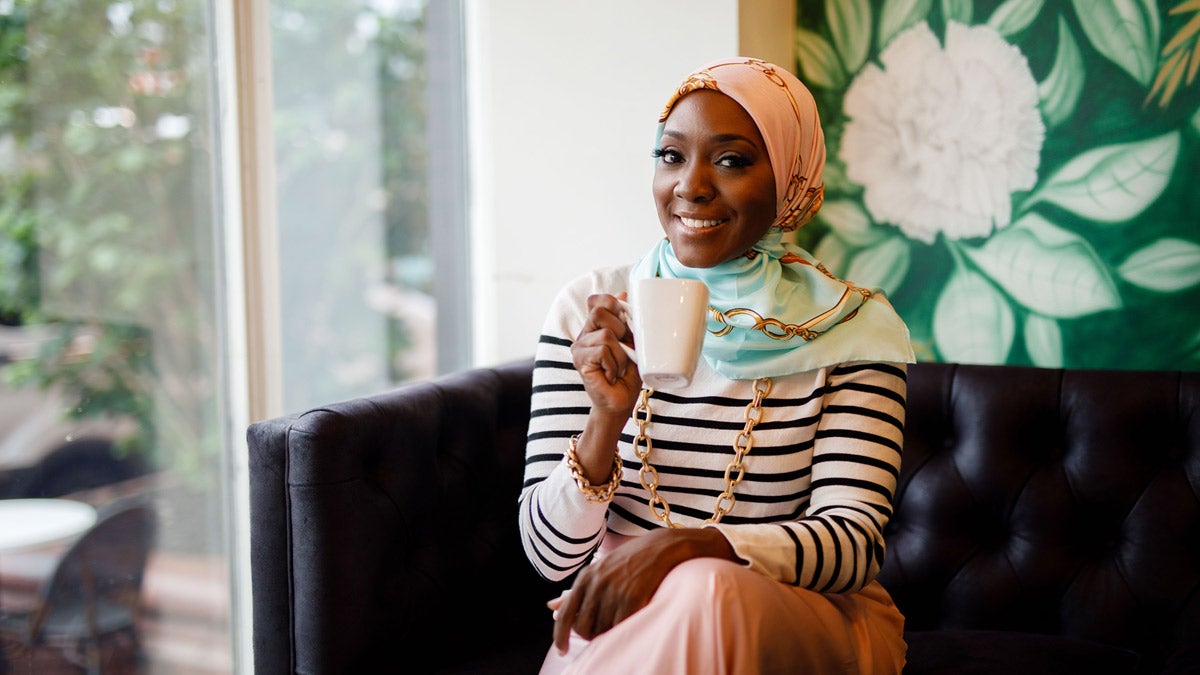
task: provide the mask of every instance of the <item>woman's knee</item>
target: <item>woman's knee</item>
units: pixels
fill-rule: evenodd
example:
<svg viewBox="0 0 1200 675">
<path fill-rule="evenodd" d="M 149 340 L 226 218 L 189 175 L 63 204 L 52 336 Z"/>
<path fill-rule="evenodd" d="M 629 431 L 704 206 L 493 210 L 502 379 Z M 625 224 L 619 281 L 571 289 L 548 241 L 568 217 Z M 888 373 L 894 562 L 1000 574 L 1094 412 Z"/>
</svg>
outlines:
<svg viewBox="0 0 1200 675">
<path fill-rule="evenodd" d="M 745 566 L 731 561 L 715 558 L 696 558 L 684 562 L 672 569 L 661 584 L 656 598 L 661 594 L 667 596 L 673 605 L 692 604 L 707 608 L 732 603 L 739 603 L 744 594 L 738 590 L 745 584 L 760 581 L 754 576 L 762 576 Z"/>
</svg>

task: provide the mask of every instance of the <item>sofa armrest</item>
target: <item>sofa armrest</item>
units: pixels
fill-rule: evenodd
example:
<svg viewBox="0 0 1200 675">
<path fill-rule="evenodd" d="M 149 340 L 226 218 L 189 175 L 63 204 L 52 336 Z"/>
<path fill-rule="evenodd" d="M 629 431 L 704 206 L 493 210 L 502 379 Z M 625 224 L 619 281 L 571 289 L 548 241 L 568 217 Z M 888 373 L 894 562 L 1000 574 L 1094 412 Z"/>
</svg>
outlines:
<svg viewBox="0 0 1200 675">
<path fill-rule="evenodd" d="M 515 648 L 519 662 L 544 652 L 549 643 L 549 615 L 544 603 L 557 589 L 537 577 L 519 547 L 516 504 L 523 473 L 532 364 L 529 360 L 492 369 L 479 369 L 254 424 L 248 431 L 250 453 L 252 573 L 256 672 L 367 672 L 384 665 L 390 668 L 422 654 L 435 654 L 446 672 L 485 653 Z"/>
</svg>

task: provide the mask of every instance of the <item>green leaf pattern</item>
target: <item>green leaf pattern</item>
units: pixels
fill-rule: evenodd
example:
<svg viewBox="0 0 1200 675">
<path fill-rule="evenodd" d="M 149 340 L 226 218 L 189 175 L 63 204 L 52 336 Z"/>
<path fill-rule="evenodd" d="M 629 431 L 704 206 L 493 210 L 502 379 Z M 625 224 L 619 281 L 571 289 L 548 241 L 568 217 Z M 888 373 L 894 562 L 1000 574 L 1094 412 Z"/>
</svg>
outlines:
<svg viewBox="0 0 1200 675">
<path fill-rule="evenodd" d="M 1051 368 L 1060 368 L 1064 366 L 1062 333 L 1059 324 L 1056 320 L 1037 314 L 1031 314 L 1026 319 L 1024 327 L 1024 337 L 1026 350 L 1033 364 L 1040 367 Z"/>
<path fill-rule="evenodd" d="M 1154 0 L 1072 0 L 1078 17 L 1086 35 L 1097 51 L 1120 67 L 1143 86 L 1148 86 L 1153 77 L 1160 40 L 1160 19 L 1157 4 Z"/>
<path fill-rule="evenodd" d="M 1187 289 L 1200 284 L 1200 245 L 1190 241 L 1170 237 L 1159 239 L 1130 255 L 1118 268 L 1119 275 L 1128 282 L 1143 288 L 1163 293 L 1168 293 Z"/>
<path fill-rule="evenodd" d="M 871 27 L 871 12 L 867 0 L 825 0 L 826 14 L 834 44 L 846 71 L 854 72 L 860 69 L 865 62 L 870 49 Z"/>
<path fill-rule="evenodd" d="M 1179 132 L 1170 132 L 1161 136 L 1139 142 L 1109 145 L 1086 151 L 1071 160 L 1051 176 L 1034 194 L 1026 204 L 1026 208 L 1040 201 L 1050 202 L 1088 219 L 1102 223 L 1115 223 L 1127 220 L 1139 214 L 1161 195 L 1171 175 L 1179 151 L 1180 137 Z"/>
<path fill-rule="evenodd" d="M 1044 0 L 1005 0 L 989 18 L 987 24 L 1006 37 L 1012 37 L 1026 28 L 1034 21 L 1044 5 Z"/>
<path fill-rule="evenodd" d="M 824 203 L 816 216 L 827 224 L 837 236 L 850 245 L 860 247 L 869 246 L 888 235 L 886 230 L 872 226 L 870 217 L 858 202 L 850 199 L 831 199 Z"/>
<path fill-rule="evenodd" d="M 807 83 L 815 87 L 832 88 L 840 88 L 846 79 L 834 48 L 827 40 L 814 32 L 800 28 L 796 32 L 795 44 L 801 75 Z"/>
<path fill-rule="evenodd" d="M 932 0 L 884 0 L 879 25 L 877 47 L 880 51 L 887 46 L 895 36 L 924 19 L 928 14 L 932 6 Z"/>
<path fill-rule="evenodd" d="M 896 235 L 863 249 L 851 259 L 846 275 L 858 285 L 874 289 L 880 289 L 889 294 L 895 291 L 907 275 L 911 256 L 911 252 L 906 240 L 902 236 Z"/>
<path fill-rule="evenodd" d="M 1051 71 L 1038 87 L 1040 103 L 1046 125 L 1051 128 L 1059 126 L 1065 122 L 1074 114 L 1085 83 L 1085 66 L 1078 46 L 1064 18 L 1058 17 L 1058 35 L 1059 39 L 1054 64 Z"/>
<path fill-rule="evenodd" d="M 943 17 L 947 22 L 952 21 L 964 24 L 970 24 L 973 16 L 973 0 L 942 0 L 941 5 Z"/>
<path fill-rule="evenodd" d="M 1088 242 L 1078 235 L 1053 224 L 1038 214 L 1029 214 L 1009 228 L 992 237 L 980 248 L 962 245 L 963 253 L 1022 306 L 1056 318 L 1069 319 L 1121 307 L 1121 300 L 1115 284 L 1102 261 Z"/>
<path fill-rule="evenodd" d="M 1001 363 L 1005 361 L 1013 343 L 1015 332 L 1015 320 L 1012 308 L 996 288 L 983 275 L 958 267 L 954 272 L 938 298 L 934 309 L 933 330 L 939 353 L 944 360 L 959 363 Z"/>
<path fill-rule="evenodd" d="M 1200 370 L 1200 227 L 1195 215 L 1200 199 L 1193 167 L 1200 166 L 1200 85 L 1179 111 L 1145 105 L 1166 31 L 1177 34 L 1185 18 L 1168 18 L 1168 4 L 1144 0 L 1002 0 L 977 20 L 981 4 L 962 0 L 902 0 L 824 0 L 825 27 L 801 26 L 797 43 L 801 74 L 818 94 L 830 147 L 824 203 L 807 244 L 832 272 L 861 285 L 884 290 L 906 319 L 923 357 L 962 363 L 1025 363 L 1045 367 L 1130 367 L 1129 349 L 1095 350 L 1095 331 L 1135 319 L 1157 333 L 1172 331 L 1174 352 L 1161 354 L 1161 368 Z M 863 202 L 866 177 L 836 153 L 848 117 L 820 89 L 842 96 L 868 71 L 879 77 L 876 60 L 895 38 L 923 21 L 935 26 L 986 24 L 1019 51 L 1037 59 L 1037 108 L 1046 127 L 1046 142 L 1033 186 L 1011 192 L 1013 223 L 982 237 L 940 231 L 934 239 L 912 239 L 892 223 L 875 222 Z M 1170 303 L 1172 311 L 1154 311 L 1155 303 Z"/>
</svg>

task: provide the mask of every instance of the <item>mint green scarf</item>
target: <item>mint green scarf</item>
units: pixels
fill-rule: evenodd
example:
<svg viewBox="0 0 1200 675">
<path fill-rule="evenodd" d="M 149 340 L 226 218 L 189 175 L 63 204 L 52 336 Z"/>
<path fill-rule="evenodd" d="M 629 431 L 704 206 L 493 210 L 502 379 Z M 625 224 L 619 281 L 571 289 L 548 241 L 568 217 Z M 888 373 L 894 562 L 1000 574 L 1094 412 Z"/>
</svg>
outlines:
<svg viewBox="0 0 1200 675">
<path fill-rule="evenodd" d="M 656 276 L 695 279 L 705 282 L 710 292 L 710 314 L 701 355 L 715 371 L 731 379 L 746 380 L 780 376 L 855 361 L 912 362 L 914 358 L 906 325 L 881 295 L 831 277 L 803 248 L 782 242 L 783 232 L 769 232 L 752 248 L 759 255 L 737 258 L 712 268 L 689 268 L 677 260 L 667 239 L 660 240 L 631 270 L 631 280 Z"/>
</svg>

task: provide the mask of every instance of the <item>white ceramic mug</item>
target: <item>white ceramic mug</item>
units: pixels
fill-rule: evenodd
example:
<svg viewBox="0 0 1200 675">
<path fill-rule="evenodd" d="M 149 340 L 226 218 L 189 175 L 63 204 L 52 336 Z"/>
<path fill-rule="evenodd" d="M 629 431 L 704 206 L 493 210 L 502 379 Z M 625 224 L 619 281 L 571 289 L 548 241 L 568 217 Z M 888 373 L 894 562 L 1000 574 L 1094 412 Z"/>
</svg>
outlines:
<svg viewBox="0 0 1200 675">
<path fill-rule="evenodd" d="M 632 309 L 633 331 L 638 368 L 644 385 L 656 389 L 678 389 L 690 384 L 698 362 L 705 333 L 708 308 L 708 288 L 703 282 L 690 279 L 647 278 L 635 281 L 632 288 L 630 302 Z"/>
</svg>

